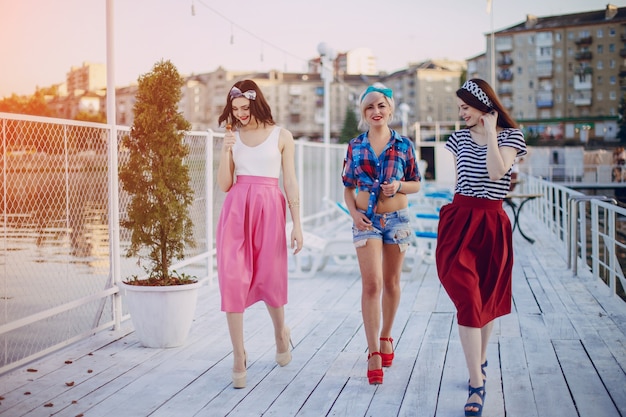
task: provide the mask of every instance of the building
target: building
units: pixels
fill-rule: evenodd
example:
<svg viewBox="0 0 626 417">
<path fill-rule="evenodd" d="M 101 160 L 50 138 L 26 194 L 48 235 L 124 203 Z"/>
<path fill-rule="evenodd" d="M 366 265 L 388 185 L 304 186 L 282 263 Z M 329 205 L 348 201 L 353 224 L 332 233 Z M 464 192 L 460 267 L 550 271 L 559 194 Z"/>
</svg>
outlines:
<svg viewBox="0 0 626 417">
<path fill-rule="evenodd" d="M 408 105 L 408 120 L 410 124 L 417 122 L 446 122 L 458 120 L 458 110 L 455 98 L 455 92 L 460 86 L 460 81 L 465 69 L 465 63 L 457 61 L 437 60 L 430 60 L 422 63 L 410 65 L 407 69 L 401 70 L 384 77 L 381 81 L 394 90 L 394 98 L 397 106 L 403 103 Z"/>
<path fill-rule="evenodd" d="M 89 92 L 105 89 L 107 84 L 106 69 L 105 64 L 84 62 L 81 67 L 71 67 L 71 70 L 67 74 L 67 88 L 68 94 L 73 95 L 76 91 Z"/>
<path fill-rule="evenodd" d="M 615 140 L 617 132 L 617 121 L 620 99 L 626 87 L 626 64 L 626 9 L 609 4 L 604 10 L 545 17 L 527 16 L 526 21 L 494 33 L 494 51 L 491 51 L 490 33 L 486 37 L 487 53 L 470 59 L 468 63 L 468 74 L 489 80 L 493 70 L 496 77 L 495 88 L 505 106 L 525 130 L 528 138 L 560 139 L 584 142 L 594 139 Z"/>
</svg>

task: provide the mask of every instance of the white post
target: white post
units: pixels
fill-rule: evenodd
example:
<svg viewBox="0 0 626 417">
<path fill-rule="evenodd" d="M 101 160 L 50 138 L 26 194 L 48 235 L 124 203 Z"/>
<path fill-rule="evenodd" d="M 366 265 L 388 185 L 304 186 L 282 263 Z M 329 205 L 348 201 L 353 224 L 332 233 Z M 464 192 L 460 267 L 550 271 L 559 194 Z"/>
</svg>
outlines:
<svg viewBox="0 0 626 417">
<path fill-rule="evenodd" d="M 116 104 L 114 52 L 114 0 L 106 0 L 106 33 L 107 53 L 106 57 L 107 63 L 107 92 L 106 96 L 107 108 L 107 123 L 110 127 L 109 150 L 109 211 L 110 257 L 110 272 L 111 282 L 116 285 L 121 281 L 120 264 L 119 198 L 118 183 L 118 153 L 116 119 Z M 115 330 L 119 330 L 121 326 L 122 307 L 120 292 L 114 295 L 114 312 Z"/>
<path fill-rule="evenodd" d="M 409 104 L 404 103 L 399 104 L 399 109 L 401 113 L 402 135 L 402 136 L 407 137 L 408 135 L 408 114 L 410 110 Z"/>
<path fill-rule="evenodd" d="M 318 45 L 318 51 L 320 55 L 321 69 L 321 77 L 324 83 L 324 130 L 323 134 L 324 146 L 324 164 L 325 169 L 324 182 L 324 197 L 328 199 L 330 196 L 330 87 L 334 74 L 333 68 L 334 52 L 326 43 L 323 42 Z"/>
</svg>

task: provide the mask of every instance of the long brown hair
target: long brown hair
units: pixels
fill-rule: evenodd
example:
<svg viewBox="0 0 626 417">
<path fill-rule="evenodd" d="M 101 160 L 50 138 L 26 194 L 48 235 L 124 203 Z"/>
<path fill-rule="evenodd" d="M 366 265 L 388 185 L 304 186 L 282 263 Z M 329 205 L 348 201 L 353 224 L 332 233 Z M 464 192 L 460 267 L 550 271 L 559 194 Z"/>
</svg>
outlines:
<svg viewBox="0 0 626 417">
<path fill-rule="evenodd" d="M 490 107 L 481 101 L 467 89 L 461 88 L 456 91 L 456 95 L 468 105 L 486 113 L 490 112 L 492 110 L 496 110 L 498 114 L 497 126 L 504 128 L 517 128 L 518 126 L 516 122 L 509 114 L 497 96 L 493 89 L 485 80 L 474 78 L 468 81 L 474 82 L 487 96 L 493 105 Z"/>
<path fill-rule="evenodd" d="M 246 92 L 250 90 L 254 91 L 256 93 L 256 97 L 254 100 L 250 100 L 250 112 L 252 117 L 254 117 L 257 123 L 267 125 L 275 125 L 271 112 L 271 109 L 258 85 L 253 81 L 249 79 L 236 82 L 233 86 L 237 88 L 242 92 Z M 232 113 L 232 99 L 230 93 L 232 86 L 230 91 L 227 93 L 226 104 L 221 115 L 219 116 L 218 125 L 222 126 L 222 123 L 233 124 L 235 129 L 241 125 Z"/>
</svg>

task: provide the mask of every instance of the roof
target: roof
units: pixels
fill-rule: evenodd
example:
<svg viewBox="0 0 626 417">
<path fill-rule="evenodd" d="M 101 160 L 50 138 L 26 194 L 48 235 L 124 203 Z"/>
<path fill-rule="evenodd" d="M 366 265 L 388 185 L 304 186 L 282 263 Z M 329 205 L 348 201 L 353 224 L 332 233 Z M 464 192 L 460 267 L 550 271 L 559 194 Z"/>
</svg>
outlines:
<svg viewBox="0 0 626 417">
<path fill-rule="evenodd" d="M 626 7 L 618 8 L 614 6 L 607 5 L 607 8 L 611 7 L 615 9 L 617 13 L 611 18 L 607 20 L 607 9 L 585 12 L 561 15 L 542 17 L 536 17 L 532 15 L 527 15 L 527 20 L 515 25 L 496 32 L 498 34 L 513 32 L 534 31 L 545 29 L 553 29 L 573 26 L 590 25 L 595 25 L 608 22 L 617 23 L 619 22 L 626 23 Z M 527 23 L 531 20 L 535 20 L 534 24 L 528 27 Z"/>
</svg>

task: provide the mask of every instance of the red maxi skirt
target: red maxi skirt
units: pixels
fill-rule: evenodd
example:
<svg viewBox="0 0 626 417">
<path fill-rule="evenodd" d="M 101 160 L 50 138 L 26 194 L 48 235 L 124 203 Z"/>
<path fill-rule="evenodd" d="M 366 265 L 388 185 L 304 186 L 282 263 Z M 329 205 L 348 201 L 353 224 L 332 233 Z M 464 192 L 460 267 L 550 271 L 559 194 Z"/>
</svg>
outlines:
<svg viewBox="0 0 626 417">
<path fill-rule="evenodd" d="M 458 324 L 470 327 L 481 328 L 495 318 L 511 313 L 513 253 L 511 221 L 502 207 L 502 201 L 471 197 L 455 194 L 453 202 L 441 207 L 436 250 L 436 264 L 440 281 L 456 307 Z"/>
<path fill-rule="evenodd" d="M 217 263 L 218 279 L 221 297 L 221 310 L 225 312 L 244 312 L 245 308 L 259 301 L 263 301 L 272 307 L 281 307 L 287 303 L 288 286 L 287 253 L 287 241 L 285 233 L 286 217 L 286 206 L 285 199 L 279 187 L 277 178 L 253 176 L 238 176 L 236 182 L 228 192 L 221 211 L 216 232 Z"/>
</svg>

